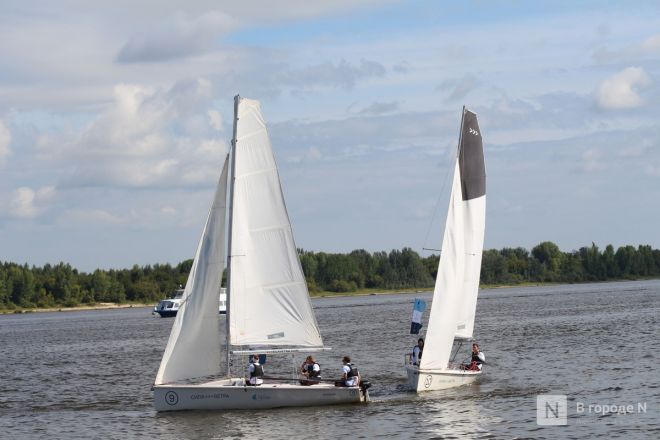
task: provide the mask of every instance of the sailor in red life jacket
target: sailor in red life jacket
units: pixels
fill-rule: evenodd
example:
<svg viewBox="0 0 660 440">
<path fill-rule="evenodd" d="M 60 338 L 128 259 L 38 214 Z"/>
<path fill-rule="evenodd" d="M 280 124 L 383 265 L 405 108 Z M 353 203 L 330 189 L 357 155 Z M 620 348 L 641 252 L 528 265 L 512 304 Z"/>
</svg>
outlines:
<svg viewBox="0 0 660 440">
<path fill-rule="evenodd" d="M 473 343 L 472 347 L 471 362 L 469 365 L 463 365 L 463 369 L 471 371 L 482 371 L 482 365 L 485 361 L 485 357 L 484 353 L 480 351 L 479 345 L 477 343 Z"/>
<path fill-rule="evenodd" d="M 257 386 L 263 384 L 263 379 L 264 373 L 263 366 L 260 364 L 258 355 L 253 355 L 250 363 L 248 368 L 249 380 L 248 384 L 252 386 Z"/>
</svg>

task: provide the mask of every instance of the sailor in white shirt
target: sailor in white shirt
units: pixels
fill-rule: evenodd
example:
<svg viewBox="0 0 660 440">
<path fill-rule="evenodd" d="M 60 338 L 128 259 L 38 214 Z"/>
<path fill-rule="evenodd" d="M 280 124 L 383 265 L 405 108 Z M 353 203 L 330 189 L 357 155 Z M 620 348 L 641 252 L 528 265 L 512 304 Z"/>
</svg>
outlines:
<svg viewBox="0 0 660 440">
<path fill-rule="evenodd" d="M 475 371 L 482 371 L 482 365 L 485 361 L 485 357 L 484 353 L 480 351 L 479 345 L 477 343 L 473 343 L 472 347 L 471 362 L 469 365 L 465 365 L 462 367 L 466 370 Z"/>
<path fill-rule="evenodd" d="M 359 373 L 357 369 L 351 364 L 351 360 L 349 356 L 344 356 L 342 362 L 343 362 L 342 373 L 343 373 L 342 378 L 345 386 L 350 387 L 359 385 Z"/>
</svg>

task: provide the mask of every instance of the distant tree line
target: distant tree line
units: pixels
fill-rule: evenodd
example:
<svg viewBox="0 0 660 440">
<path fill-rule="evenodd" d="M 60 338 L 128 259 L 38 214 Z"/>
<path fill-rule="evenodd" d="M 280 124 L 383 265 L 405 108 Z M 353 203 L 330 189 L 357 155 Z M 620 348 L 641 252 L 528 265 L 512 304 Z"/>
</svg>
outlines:
<svg viewBox="0 0 660 440">
<path fill-rule="evenodd" d="M 187 260 L 177 265 L 160 264 L 117 270 L 96 270 L 92 273 L 81 272 L 65 263 L 38 267 L 0 261 L 0 309 L 71 306 L 104 302 L 154 302 L 167 296 L 186 282 L 193 260 Z M 602 253 L 595 244 L 570 252 L 562 252 L 553 242 L 542 242 L 530 251 L 523 248 L 508 248 L 484 251 L 481 272 L 481 283 L 491 285 L 533 282 L 549 282 L 568 283 L 660 277 L 660 251 L 647 245 L 619 247 L 616 251 L 609 244 Z M 369 252 L 359 249 L 346 254 L 315 252 L 299 250 L 300 260 L 310 291 L 350 292 L 365 288 L 387 289 L 408 288 L 429 288 L 434 285 L 439 259 L 438 255 L 422 257 L 410 248 L 385 252 Z"/>
</svg>

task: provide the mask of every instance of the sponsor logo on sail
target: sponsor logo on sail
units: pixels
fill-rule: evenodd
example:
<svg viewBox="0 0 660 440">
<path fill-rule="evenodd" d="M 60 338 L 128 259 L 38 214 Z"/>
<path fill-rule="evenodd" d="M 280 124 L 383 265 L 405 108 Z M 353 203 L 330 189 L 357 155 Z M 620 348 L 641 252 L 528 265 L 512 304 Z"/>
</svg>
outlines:
<svg viewBox="0 0 660 440">
<path fill-rule="evenodd" d="M 479 132 L 476 130 L 472 128 L 469 128 L 468 132 L 473 135 L 479 135 Z"/>
</svg>

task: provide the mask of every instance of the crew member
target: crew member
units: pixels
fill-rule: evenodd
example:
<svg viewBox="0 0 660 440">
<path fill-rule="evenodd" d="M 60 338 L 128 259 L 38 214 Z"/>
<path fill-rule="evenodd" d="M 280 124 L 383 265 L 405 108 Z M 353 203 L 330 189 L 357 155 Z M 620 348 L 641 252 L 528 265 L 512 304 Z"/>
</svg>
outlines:
<svg viewBox="0 0 660 440">
<path fill-rule="evenodd" d="M 348 387 L 359 386 L 360 377 L 357 368 L 352 365 L 350 357 L 344 356 L 342 360 L 343 364 L 342 371 L 343 375 L 342 376 L 343 385 Z"/>
<path fill-rule="evenodd" d="M 472 347 L 471 360 L 470 365 L 467 364 L 462 367 L 466 370 L 473 371 L 482 371 L 482 365 L 485 361 L 485 357 L 484 353 L 480 351 L 480 347 L 477 343 L 473 343 Z"/>
<path fill-rule="evenodd" d="M 316 361 L 313 356 L 309 355 L 306 359 L 301 368 L 301 373 L 305 378 L 300 381 L 301 384 L 306 385 L 312 385 L 320 383 L 321 375 L 321 370 L 320 366 Z"/>
<path fill-rule="evenodd" d="M 420 361 L 421 361 L 424 344 L 424 339 L 419 337 L 417 345 L 413 348 L 412 357 L 412 364 L 418 366 L 420 365 Z"/>
<path fill-rule="evenodd" d="M 264 370 L 262 365 L 260 364 L 258 355 L 253 355 L 250 363 L 248 368 L 249 382 L 248 380 L 249 385 L 253 386 L 257 386 L 263 383 Z"/>
</svg>

